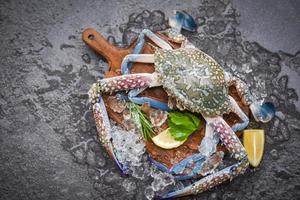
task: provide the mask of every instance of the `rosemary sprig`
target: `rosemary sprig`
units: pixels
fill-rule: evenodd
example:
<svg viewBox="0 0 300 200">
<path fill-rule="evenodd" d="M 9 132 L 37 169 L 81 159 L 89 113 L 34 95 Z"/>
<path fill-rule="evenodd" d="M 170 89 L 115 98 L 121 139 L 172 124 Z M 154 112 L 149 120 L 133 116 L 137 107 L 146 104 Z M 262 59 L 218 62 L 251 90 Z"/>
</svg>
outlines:
<svg viewBox="0 0 300 200">
<path fill-rule="evenodd" d="M 152 128 L 151 122 L 147 119 L 146 114 L 141 110 L 141 106 L 138 105 L 130 102 L 126 104 L 127 105 L 129 109 L 131 118 L 138 127 L 138 128 L 142 134 L 144 139 L 146 140 L 150 140 L 155 133 Z"/>
</svg>

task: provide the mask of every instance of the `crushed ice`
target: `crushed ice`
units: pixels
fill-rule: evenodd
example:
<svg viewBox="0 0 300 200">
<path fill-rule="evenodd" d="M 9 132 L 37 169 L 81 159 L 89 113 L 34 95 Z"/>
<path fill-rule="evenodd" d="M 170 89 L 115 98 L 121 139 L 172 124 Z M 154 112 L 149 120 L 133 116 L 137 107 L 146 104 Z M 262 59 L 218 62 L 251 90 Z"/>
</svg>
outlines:
<svg viewBox="0 0 300 200">
<path fill-rule="evenodd" d="M 145 152 L 145 146 L 144 142 L 140 139 L 140 137 L 138 133 L 136 133 L 135 129 L 132 129 L 128 131 L 112 123 L 112 129 L 111 134 L 113 141 L 114 146 L 116 151 L 116 155 L 121 163 L 127 165 L 129 164 L 133 166 L 140 166 L 142 157 Z"/>
<path fill-rule="evenodd" d="M 111 122 L 111 134 L 113 143 L 115 150 L 116 155 L 120 162 L 128 166 L 131 172 L 131 176 L 137 179 L 144 180 L 150 179 L 149 185 L 144 191 L 145 196 L 149 199 L 152 199 L 156 193 L 162 193 L 167 191 L 170 189 L 168 186 L 175 186 L 175 181 L 173 176 L 169 174 L 162 172 L 157 169 L 148 161 L 148 157 L 145 153 L 146 151 L 144 142 L 136 128 L 128 131 L 118 126 L 113 122 Z M 127 190 L 131 190 L 133 186 L 125 181 L 124 188 Z"/>
</svg>

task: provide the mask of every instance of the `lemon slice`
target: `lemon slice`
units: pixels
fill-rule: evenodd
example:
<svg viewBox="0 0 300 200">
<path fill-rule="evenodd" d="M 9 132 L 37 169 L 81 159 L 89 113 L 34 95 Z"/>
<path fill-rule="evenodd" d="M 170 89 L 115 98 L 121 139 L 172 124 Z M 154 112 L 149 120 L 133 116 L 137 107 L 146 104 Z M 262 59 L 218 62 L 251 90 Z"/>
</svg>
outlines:
<svg viewBox="0 0 300 200">
<path fill-rule="evenodd" d="M 264 130 L 262 129 L 246 129 L 245 131 L 244 129 L 243 140 L 244 146 L 248 155 L 248 159 L 251 166 L 256 167 L 259 165 L 262 159 L 264 150 L 265 137 Z"/>
<path fill-rule="evenodd" d="M 178 141 L 174 139 L 169 131 L 169 128 L 152 138 L 153 143 L 162 148 L 167 149 L 172 149 L 178 147 L 183 144 L 186 140 L 180 141 Z"/>
</svg>

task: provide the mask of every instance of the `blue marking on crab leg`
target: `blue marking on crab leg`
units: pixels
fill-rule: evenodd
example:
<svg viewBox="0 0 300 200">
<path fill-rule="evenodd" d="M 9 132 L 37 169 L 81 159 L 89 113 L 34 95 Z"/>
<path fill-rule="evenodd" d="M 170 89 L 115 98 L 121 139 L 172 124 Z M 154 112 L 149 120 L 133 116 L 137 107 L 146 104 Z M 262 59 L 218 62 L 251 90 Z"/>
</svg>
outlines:
<svg viewBox="0 0 300 200">
<path fill-rule="evenodd" d="M 127 95 L 125 95 L 121 93 L 117 93 L 116 96 L 122 100 L 126 101 L 130 101 Z"/>
<path fill-rule="evenodd" d="M 162 110 L 167 111 L 171 111 L 171 110 L 168 106 L 168 104 L 157 100 L 151 99 L 153 98 L 143 97 L 132 97 L 124 95 L 120 93 L 116 94 L 122 99 L 126 101 L 130 101 L 137 104 L 141 105 L 145 104 L 149 104 L 151 107 Z"/>
<path fill-rule="evenodd" d="M 260 104 L 255 102 L 250 105 L 250 107 L 251 111 L 256 121 L 259 121 L 264 123 L 268 122 L 274 117 L 275 113 L 275 108 L 273 104 L 269 102 L 264 102 L 266 103 Z"/>
<path fill-rule="evenodd" d="M 247 159 L 244 159 L 240 162 L 236 163 L 219 171 L 215 173 L 205 177 L 194 183 L 182 189 L 175 191 L 170 192 L 163 196 L 159 196 L 154 199 L 162 200 L 171 199 L 172 199 L 186 196 L 194 194 L 194 195 L 205 191 L 221 183 L 231 179 L 237 175 L 241 173 L 241 168 L 245 168 L 245 163 L 247 163 Z"/>
<path fill-rule="evenodd" d="M 169 169 L 163 164 L 155 160 L 150 156 L 148 156 L 150 162 L 161 171 L 166 173 L 173 174 L 175 180 L 179 180 L 179 181 L 183 180 L 187 180 L 189 179 L 194 178 L 197 173 L 191 173 L 187 175 L 174 175 L 170 169 Z M 198 169 L 194 169 L 197 170 L 199 172 L 202 166 L 202 163 L 198 163 L 200 164 L 197 166 L 201 166 L 196 168 Z"/>
<path fill-rule="evenodd" d="M 189 180 L 190 179 L 195 178 L 195 175 L 190 174 L 188 175 L 172 175 L 174 176 L 174 180 L 179 181 Z"/>
<path fill-rule="evenodd" d="M 150 162 L 159 170 L 166 173 L 172 174 L 170 170 L 163 164 L 155 160 L 150 156 L 148 156 Z M 184 176 L 178 175 L 179 176 L 174 175 L 174 179 L 178 181 L 185 180 L 189 179 L 193 177 L 193 175 L 182 175 Z"/>
<path fill-rule="evenodd" d="M 163 164 L 155 160 L 150 156 L 149 157 L 149 161 L 159 170 L 166 173 L 172 174 L 172 172 Z M 181 181 L 183 180 L 187 180 L 192 178 L 196 176 L 194 175 L 196 174 L 192 173 L 188 175 L 175 175 L 173 174 L 175 180 Z"/>
<path fill-rule="evenodd" d="M 246 105 L 250 105 L 250 109 L 256 121 L 259 121 L 264 123 L 268 122 L 274 117 L 275 113 L 275 108 L 273 104 L 269 102 L 266 102 L 262 104 L 256 101 L 255 100 L 250 91 L 246 83 L 237 77 L 234 76 L 228 73 L 224 73 L 227 80 L 227 83 L 230 87 L 230 85 L 234 85 L 236 88 L 239 95 L 242 99 L 243 103 Z"/>
<path fill-rule="evenodd" d="M 175 11 L 174 16 L 170 17 L 169 18 L 169 24 L 172 29 L 177 32 L 180 33 L 181 29 L 183 29 L 191 32 L 195 32 L 197 28 L 195 21 L 192 16 L 183 11 Z"/>
<path fill-rule="evenodd" d="M 146 36 L 157 45 L 161 48 L 164 49 L 172 49 L 172 47 L 165 41 L 159 37 L 151 31 L 147 29 L 144 29 L 141 33 L 138 38 L 137 44 L 133 51 L 134 54 L 139 54 L 141 51 L 144 45 L 145 40 L 145 36 Z"/>
<path fill-rule="evenodd" d="M 121 73 L 124 74 L 130 74 L 130 71 L 132 67 L 132 63 L 134 62 L 149 63 L 154 63 L 154 55 L 152 54 L 130 54 L 126 56 L 125 56 L 121 64 Z"/>
<path fill-rule="evenodd" d="M 144 104 L 148 104 L 152 107 L 158 109 L 166 111 L 170 111 L 171 110 L 168 106 L 168 104 L 148 97 L 128 97 L 131 102 L 141 105 Z"/>
<path fill-rule="evenodd" d="M 170 27 L 171 27 L 172 30 L 179 34 L 182 28 L 182 23 L 183 25 L 182 18 L 178 18 L 176 15 L 177 11 L 176 10 L 174 16 L 170 17 L 169 18 L 168 22 Z M 162 32 L 164 32 L 163 30 Z"/>
<path fill-rule="evenodd" d="M 125 57 L 122 62 L 121 67 L 121 72 L 123 75 L 128 74 L 130 74 L 130 71 L 133 65 L 132 61 L 133 63 L 137 58 L 140 55 L 136 54 L 130 54 L 130 57 L 128 56 Z"/>
<path fill-rule="evenodd" d="M 249 164 L 248 161 L 247 154 L 239 139 L 226 122 L 220 117 L 216 117 L 205 120 L 211 122 L 209 125 L 213 127 L 214 131 L 220 134 L 221 141 L 228 150 L 238 162 L 222 170 L 207 176 L 182 189 L 176 191 L 170 192 L 163 196 L 157 199 L 165 199 L 176 198 L 185 196 L 193 194 L 197 194 L 205 191 L 211 188 L 228 180 L 232 179 L 238 175 L 244 173 L 247 168 Z"/>
<path fill-rule="evenodd" d="M 166 173 L 172 174 L 170 170 L 171 169 L 169 169 L 163 164 L 155 160 L 150 156 L 148 156 L 150 162 L 159 170 Z M 194 177 L 194 175 L 174 175 L 174 179 L 177 180 L 185 180 L 190 179 Z"/>
<path fill-rule="evenodd" d="M 129 91 L 128 96 L 133 97 L 135 97 L 146 89 L 148 88 L 146 87 L 142 87 L 144 88 L 140 88 Z"/>
<path fill-rule="evenodd" d="M 182 28 L 186 30 L 191 32 L 195 32 L 197 28 L 197 26 L 192 16 L 187 13 L 183 11 L 176 11 L 176 15 L 175 16 L 176 20 L 177 20 L 182 23 Z"/>
<path fill-rule="evenodd" d="M 150 30 L 144 29 L 138 38 L 137 44 L 133 51 L 133 54 L 127 55 L 123 60 L 121 66 L 121 73 L 124 74 L 130 74 L 130 71 L 134 62 L 150 63 L 154 63 L 154 55 L 152 54 L 139 54 L 144 46 L 145 36 L 149 37 L 152 41 L 162 48 L 167 49 L 172 49 L 172 47 L 166 42 L 160 38 L 152 32 Z M 168 111 L 172 110 L 168 107 L 168 105 L 169 104 L 146 97 L 134 97 L 137 95 L 142 91 L 139 90 L 134 90 L 129 92 L 130 98 L 129 96 L 129 100 L 135 103 L 140 104 L 149 103 L 152 107 L 167 111 Z"/>
<path fill-rule="evenodd" d="M 206 157 L 200 154 L 197 154 L 195 155 L 200 157 L 196 159 L 198 160 L 194 160 L 191 162 L 194 162 L 194 166 L 192 166 L 192 171 L 186 175 L 180 176 L 182 175 L 178 175 L 174 177 L 176 181 L 177 180 L 187 180 L 193 178 L 197 178 L 195 177 L 199 176 L 199 172 L 200 172 L 206 159 Z"/>
<path fill-rule="evenodd" d="M 163 164 L 155 160 L 150 156 L 148 156 L 149 161 L 156 167 L 161 171 L 166 173 L 170 173 L 169 169 Z"/>
<path fill-rule="evenodd" d="M 130 91 L 128 94 L 128 96 L 129 100 L 137 104 L 139 104 L 141 105 L 146 103 L 150 105 L 151 107 L 166 111 L 170 111 L 171 110 L 168 105 L 168 104 L 148 97 L 135 97 L 142 92 L 146 89 L 148 89 L 145 87 L 143 88 L 135 89 Z"/>
<path fill-rule="evenodd" d="M 207 158 L 206 157 L 204 162 L 200 161 L 201 162 L 196 162 L 195 167 L 194 165 L 192 171 L 188 174 L 184 176 L 175 176 L 175 180 L 186 180 L 192 178 L 197 178 L 200 176 L 205 176 L 214 172 L 217 167 L 222 163 L 222 161 L 224 154 L 222 151 L 220 151 Z"/>
<path fill-rule="evenodd" d="M 170 169 L 170 172 L 175 174 L 179 174 L 181 173 L 188 167 L 192 166 L 193 170 L 192 168 L 192 174 L 196 173 L 200 171 L 201 167 L 204 162 L 206 158 L 207 157 L 203 155 L 199 153 L 197 154 L 192 155 L 176 164 Z M 192 165 L 194 164 L 196 166 L 193 166 Z"/>
<path fill-rule="evenodd" d="M 216 180 L 214 179 L 218 179 L 215 181 L 224 181 L 229 179 L 230 178 L 230 174 L 232 174 L 233 170 L 233 169 L 237 168 L 239 163 L 237 163 L 222 170 L 216 173 L 203 178 L 196 182 L 182 189 L 175 191 L 170 192 L 163 196 L 156 197 L 156 199 L 161 200 L 172 199 L 181 197 L 193 194 L 197 194 L 197 191 L 194 191 L 194 188 L 202 185 L 209 184 L 211 181 L 212 183 Z M 209 186 L 211 185 L 206 185 Z"/>
<path fill-rule="evenodd" d="M 146 36 L 152 41 L 160 47 L 164 49 L 172 49 L 172 47 L 165 41 L 159 37 L 151 31 L 147 29 L 144 29 L 140 34 L 138 37 L 135 48 L 133 50 L 133 54 L 140 54 L 144 46 L 145 40 L 145 36 Z M 130 62 L 129 64 L 127 60 L 127 62 L 121 65 L 121 70 L 123 74 L 128 73 L 129 73 L 130 69 L 132 68 L 133 64 L 132 62 L 136 60 L 132 60 L 131 64 Z M 152 64 L 154 61 L 153 59 L 153 61 Z"/>
<path fill-rule="evenodd" d="M 238 123 L 232 126 L 232 130 L 235 132 L 242 130 L 243 130 L 247 127 L 249 123 L 249 118 L 248 121 L 245 121 L 241 123 Z"/>
<path fill-rule="evenodd" d="M 237 123 L 231 127 L 234 132 L 239 131 L 244 129 L 248 126 L 249 122 L 249 118 L 247 116 L 241 109 L 237 103 L 234 99 L 233 97 L 229 96 L 231 104 L 232 110 L 232 112 L 236 113 L 238 116 L 242 121 L 243 122 Z"/>
</svg>

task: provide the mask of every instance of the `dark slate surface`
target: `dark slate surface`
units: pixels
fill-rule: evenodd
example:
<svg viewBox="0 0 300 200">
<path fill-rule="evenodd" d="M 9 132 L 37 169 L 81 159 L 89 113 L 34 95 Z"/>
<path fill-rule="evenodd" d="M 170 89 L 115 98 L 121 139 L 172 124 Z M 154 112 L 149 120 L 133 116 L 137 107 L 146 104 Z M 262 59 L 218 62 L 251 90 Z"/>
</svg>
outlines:
<svg viewBox="0 0 300 200">
<path fill-rule="evenodd" d="M 150 182 L 148 177 L 145 181 L 121 177 L 113 164 L 103 150 L 96 138 L 95 124 L 88 109 L 86 93 L 90 85 L 104 71 L 98 65 L 104 62 L 81 41 L 81 32 L 88 27 L 95 28 L 117 45 L 125 45 L 144 28 L 159 30 L 164 28 L 166 17 L 175 9 L 184 9 L 195 17 L 199 26 L 198 33 L 194 34 L 185 33 L 194 44 L 215 57 L 227 70 L 239 75 L 248 82 L 252 90 L 258 97 L 265 96 L 274 102 L 278 111 L 274 120 L 268 125 L 251 124 L 252 127 L 263 127 L 266 131 L 266 149 L 263 161 L 257 170 L 250 169 L 244 175 L 231 182 L 192 198 L 198 199 L 297 199 L 300 195 L 300 114 L 299 92 L 300 60 L 300 29 L 299 1 L 234 1 L 233 7 L 230 0 L 218 1 L 193 1 L 186 3 L 175 1 L 108 1 L 19 1 L 1 0 L 0 5 L 0 167 L 0 199 L 145 199 L 144 192 Z"/>
</svg>

